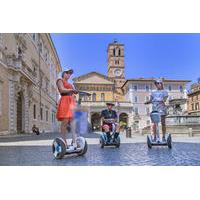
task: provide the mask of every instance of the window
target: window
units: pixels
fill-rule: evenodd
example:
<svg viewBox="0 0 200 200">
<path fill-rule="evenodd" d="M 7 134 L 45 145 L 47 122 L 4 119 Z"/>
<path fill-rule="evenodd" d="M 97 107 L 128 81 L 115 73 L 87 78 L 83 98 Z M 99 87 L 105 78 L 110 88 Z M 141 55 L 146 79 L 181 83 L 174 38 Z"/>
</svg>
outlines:
<svg viewBox="0 0 200 200">
<path fill-rule="evenodd" d="M 23 53 L 22 50 L 20 46 L 18 46 L 17 49 L 18 58 L 22 58 Z"/>
<path fill-rule="evenodd" d="M 134 112 L 135 110 L 135 115 L 138 115 L 139 113 L 138 107 L 135 107 Z"/>
<path fill-rule="evenodd" d="M 149 115 L 150 114 L 150 110 L 149 107 L 146 107 L 146 114 Z"/>
<path fill-rule="evenodd" d="M 195 106 L 195 110 L 199 110 L 199 103 L 196 103 Z"/>
<path fill-rule="evenodd" d="M 40 117 L 42 121 L 43 119 L 43 108 L 41 106 L 40 111 Z"/>
<path fill-rule="evenodd" d="M 48 57 L 49 53 L 46 47 L 45 48 L 45 53 L 44 57 L 46 62 L 48 61 Z"/>
<path fill-rule="evenodd" d="M 149 85 L 146 85 L 145 87 L 147 92 L 148 91 L 149 91 L 150 88 Z"/>
<path fill-rule="evenodd" d="M 3 107 L 2 102 L 3 104 L 2 95 L 3 91 L 2 90 L 2 85 L 3 85 L 1 81 L 0 84 L 0 115 L 2 115 L 2 109 Z"/>
<path fill-rule="evenodd" d="M 49 82 L 47 78 L 45 81 L 45 89 L 48 94 L 49 91 Z"/>
<path fill-rule="evenodd" d="M 134 91 L 137 91 L 137 85 L 134 85 L 133 87 Z"/>
<path fill-rule="evenodd" d="M 84 101 L 88 101 L 88 97 L 84 95 L 83 98 Z"/>
<path fill-rule="evenodd" d="M 115 56 L 115 49 L 113 49 L 113 56 Z"/>
<path fill-rule="evenodd" d="M 92 96 L 92 101 L 96 101 L 96 93 L 93 93 Z"/>
<path fill-rule="evenodd" d="M 101 93 L 101 101 L 105 101 L 105 94 L 103 93 Z"/>
<path fill-rule="evenodd" d="M 146 123 L 147 126 L 151 125 L 150 124 L 150 120 L 147 120 Z"/>
<path fill-rule="evenodd" d="M 192 105 L 192 112 L 194 109 L 194 104 L 190 104 Z"/>
<path fill-rule="evenodd" d="M 33 33 L 32 36 L 33 41 L 35 42 L 36 40 L 36 33 Z"/>
<path fill-rule="evenodd" d="M 149 101 L 150 100 L 149 96 L 146 96 L 145 99 L 145 101 Z"/>
<path fill-rule="evenodd" d="M 36 105 L 34 103 L 33 108 L 33 118 L 36 119 Z"/>
<path fill-rule="evenodd" d="M 118 52 L 118 56 L 122 55 L 121 54 L 121 50 L 119 48 Z"/>
<path fill-rule="evenodd" d="M 119 60 L 115 60 L 115 64 L 118 65 L 119 64 Z"/>
<path fill-rule="evenodd" d="M 180 92 L 183 92 L 183 86 L 181 84 L 179 87 Z"/>
<path fill-rule="evenodd" d="M 52 123 L 56 122 L 55 121 L 55 113 L 56 112 L 52 111 Z"/>
<path fill-rule="evenodd" d="M 170 84 L 168 87 L 169 92 L 170 91 L 172 90 L 172 86 Z"/>
<path fill-rule="evenodd" d="M 134 98 L 134 102 L 137 103 L 138 101 L 138 97 L 136 95 Z"/>
<path fill-rule="evenodd" d="M 48 110 L 46 110 L 46 121 L 48 121 Z"/>
<path fill-rule="evenodd" d="M 40 41 L 40 53 L 43 53 L 43 43 L 44 42 Z"/>
</svg>

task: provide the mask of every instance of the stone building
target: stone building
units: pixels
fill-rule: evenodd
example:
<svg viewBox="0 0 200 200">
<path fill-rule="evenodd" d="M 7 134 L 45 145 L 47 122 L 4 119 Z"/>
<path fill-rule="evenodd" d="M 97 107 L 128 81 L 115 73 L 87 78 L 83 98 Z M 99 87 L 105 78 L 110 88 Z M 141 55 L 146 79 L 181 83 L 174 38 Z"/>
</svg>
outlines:
<svg viewBox="0 0 200 200">
<path fill-rule="evenodd" d="M 58 95 L 55 84 L 58 74 L 61 70 L 60 62 L 56 50 L 49 34 L 39 34 L 33 33 L 25 34 L 12 33 L 14 34 L 0 34 L 0 134 L 8 134 L 30 132 L 34 123 L 42 131 L 51 131 L 57 128 L 57 123 L 55 117 Z"/>
<path fill-rule="evenodd" d="M 198 83 L 192 84 L 191 87 L 190 92 L 188 94 L 188 102 L 187 100 L 188 108 L 188 114 L 191 115 L 200 115 L 200 81 L 199 79 Z"/>
<path fill-rule="evenodd" d="M 126 80 L 126 81 L 122 87 L 125 97 L 126 101 L 128 101 L 132 102 L 133 106 L 132 113 L 133 111 L 133 117 L 131 126 L 135 132 L 140 131 L 145 127 L 149 126 L 151 122 L 150 121 L 151 104 L 149 105 L 144 105 L 144 102 L 148 101 L 151 93 L 151 91 L 155 89 L 154 80 L 156 79 L 152 78 L 133 78 L 135 79 L 130 79 Z M 186 84 L 191 81 L 185 80 L 179 80 L 163 79 L 164 87 L 164 89 L 168 91 L 168 95 L 169 95 L 167 103 L 167 105 L 170 100 L 179 99 L 184 99 L 187 97 L 186 90 Z M 186 103 L 183 109 L 183 113 L 187 111 Z"/>
<path fill-rule="evenodd" d="M 88 92 L 92 95 L 82 100 L 84 101 L 81 103 L 89 109 L 89 121 L 93 130 L 100 130 L 101 123 L 100 118 L 100 114 L 102 110 L 106 108 L 106 102 L 111 102 L 115 103 L 115 110 L 117 110 L 119 117 L 119 121 L 125 125 L 129 126 L 132 112 L 132 108 L 133 106 L 131 102 L 125 100 L 121 86 L 125 83 L 124 67 L 125 69 L 124 60 L 124 45 L 115 41 L 108 45 L 107 53 L 108 59 L 108 72 L 107 76 L 96 72 L 91 72 L 87 74 L 74 78 L 74 84 L 77 89 Z"/>
</svg>

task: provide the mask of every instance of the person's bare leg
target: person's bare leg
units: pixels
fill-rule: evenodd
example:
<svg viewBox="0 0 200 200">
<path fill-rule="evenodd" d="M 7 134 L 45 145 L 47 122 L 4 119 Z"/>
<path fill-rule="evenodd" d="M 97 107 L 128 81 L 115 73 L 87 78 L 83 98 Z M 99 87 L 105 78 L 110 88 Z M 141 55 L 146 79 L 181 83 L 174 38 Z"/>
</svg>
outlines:
<svg viewBox="0 0 200 200">
<path fill-rule="evenodd" d="M 107 136 L 108 140 L 109 142 L 110 140 L 110 136 L 111 138 L 110 133 L 110 129 L 108 125 L 104 125 L 103 128 Z"/>
<path fill-rule="evenodd" d="M 152 125 L 153 135 L 153 137 L 156 138 L 156 124 L 154 122 Z"/>
<path fill-rule="evenodd" d="M 61 122 L 61 136 L 64 141 L 65 141 L 66 147 L 67 145 L 67 139 L 66 141 L 67 129 L 68 121 L 69 120 L 65 119 Z"/>
<path fill-rule="evenodd" d="M 116 139 L 119 135 L 120 131 L 120 127 L 119 124 L 116 124 L 116 129 L 114 137 Z"/>
<path fill-rule="evenodd" d="M 118 123 L 116 126 L 116 132 L 120 133 L 118 132 L 120 132 L 120 127 Z"/>
<path fill-rule="evenodd" d="M 165 137 L 166 131 L 166 127 L 165 116 L 161 116 L 161 120 L 162 130 L 162 137 Z"/>
</svg>

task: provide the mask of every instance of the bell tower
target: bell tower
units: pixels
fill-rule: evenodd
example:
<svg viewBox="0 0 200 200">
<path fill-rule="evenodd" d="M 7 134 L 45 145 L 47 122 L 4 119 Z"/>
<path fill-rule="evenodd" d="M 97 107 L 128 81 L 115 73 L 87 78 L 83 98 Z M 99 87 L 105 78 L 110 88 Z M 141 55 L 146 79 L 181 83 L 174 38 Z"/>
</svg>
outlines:
<svg viewBox="0 0 200 200">
<path fill-rule="evenodd" d="M 125 81 L 124 70 L 124 45 L 119 43 L 118 43 L 115 39 L 114 42 L 109 44 L 108 47 L 107 51 L 108 57 L 108 77 L 114 78 L 115 82 L 115 86 L 117 90 L 118 89 L 123 85 Z"/>
</svg>

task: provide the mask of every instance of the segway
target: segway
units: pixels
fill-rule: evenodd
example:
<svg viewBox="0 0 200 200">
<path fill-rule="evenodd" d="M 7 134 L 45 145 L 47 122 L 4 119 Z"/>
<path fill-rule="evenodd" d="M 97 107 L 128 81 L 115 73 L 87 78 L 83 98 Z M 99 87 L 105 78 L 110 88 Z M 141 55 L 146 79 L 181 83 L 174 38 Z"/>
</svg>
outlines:
<svg viewBox="0 0 200 200">
<path fill-rule="evenodd" d="M 88 131 L 87 127 L 88 122 L 87 121 L 87 117 L 88 111 L 82 108 L 81 107 L 81 101 L 83 96 L 90 96 L 90 94 L 85 92 L 80 92 L 79 90 L 79 98 L 77 107 L 74 111 L 74 119 L 73 119 L 71 128 L 72 130 L 72 138 L 71 143 L 67 148 L 63 139 L 59 137 L 54 139 L 52 146 L 52 148 L 53 154 L 56 159 L 61 159 L 66 155 L 72 154 L 76 154 L 80 156 L 84 155 L 87 151 L 88 147 L 87 142 L 85 138 L 80 135 L 82 135 Z"/>
<path fill-rule="evenodd" d="M 156 137 L 154 138 L 155 137 L 151 135 L 147 135 L 147 142 L 148 148 L 152 149 L 152 146 L 168 146 L 169 149 L 173 148 L 172 147 L 172 139 L 171 134 L 166 134 L 165 139 L 167 140 L 165 141 L 160 140 L 159 128 L 159 124 L 161 120 L 161 116 L 160 116 L 159 112 L 155 111 L 152 111 L 150 115 L 152 123 L 155 123 L 156 129 Z"/>
<path fill-rule="evenodd" d="M 119 134 L 117 138 L 114 138 L 115 133 L 116 131 L 116 127 L 115 123 L 112 122 L 114 121 L 111 121 L 112 125 L 112 131 L 110 135 L 110 141 L 108 141 L 108 138 L 106 133 L 104 132 L 103 131 L 101 135 L 100 136 L 100 147 L 103 148 L 105 147 L 103 146 L 116 146 L 114 147 L 119 148 L 120 146 L 120 138 Z"/>
</svg>

